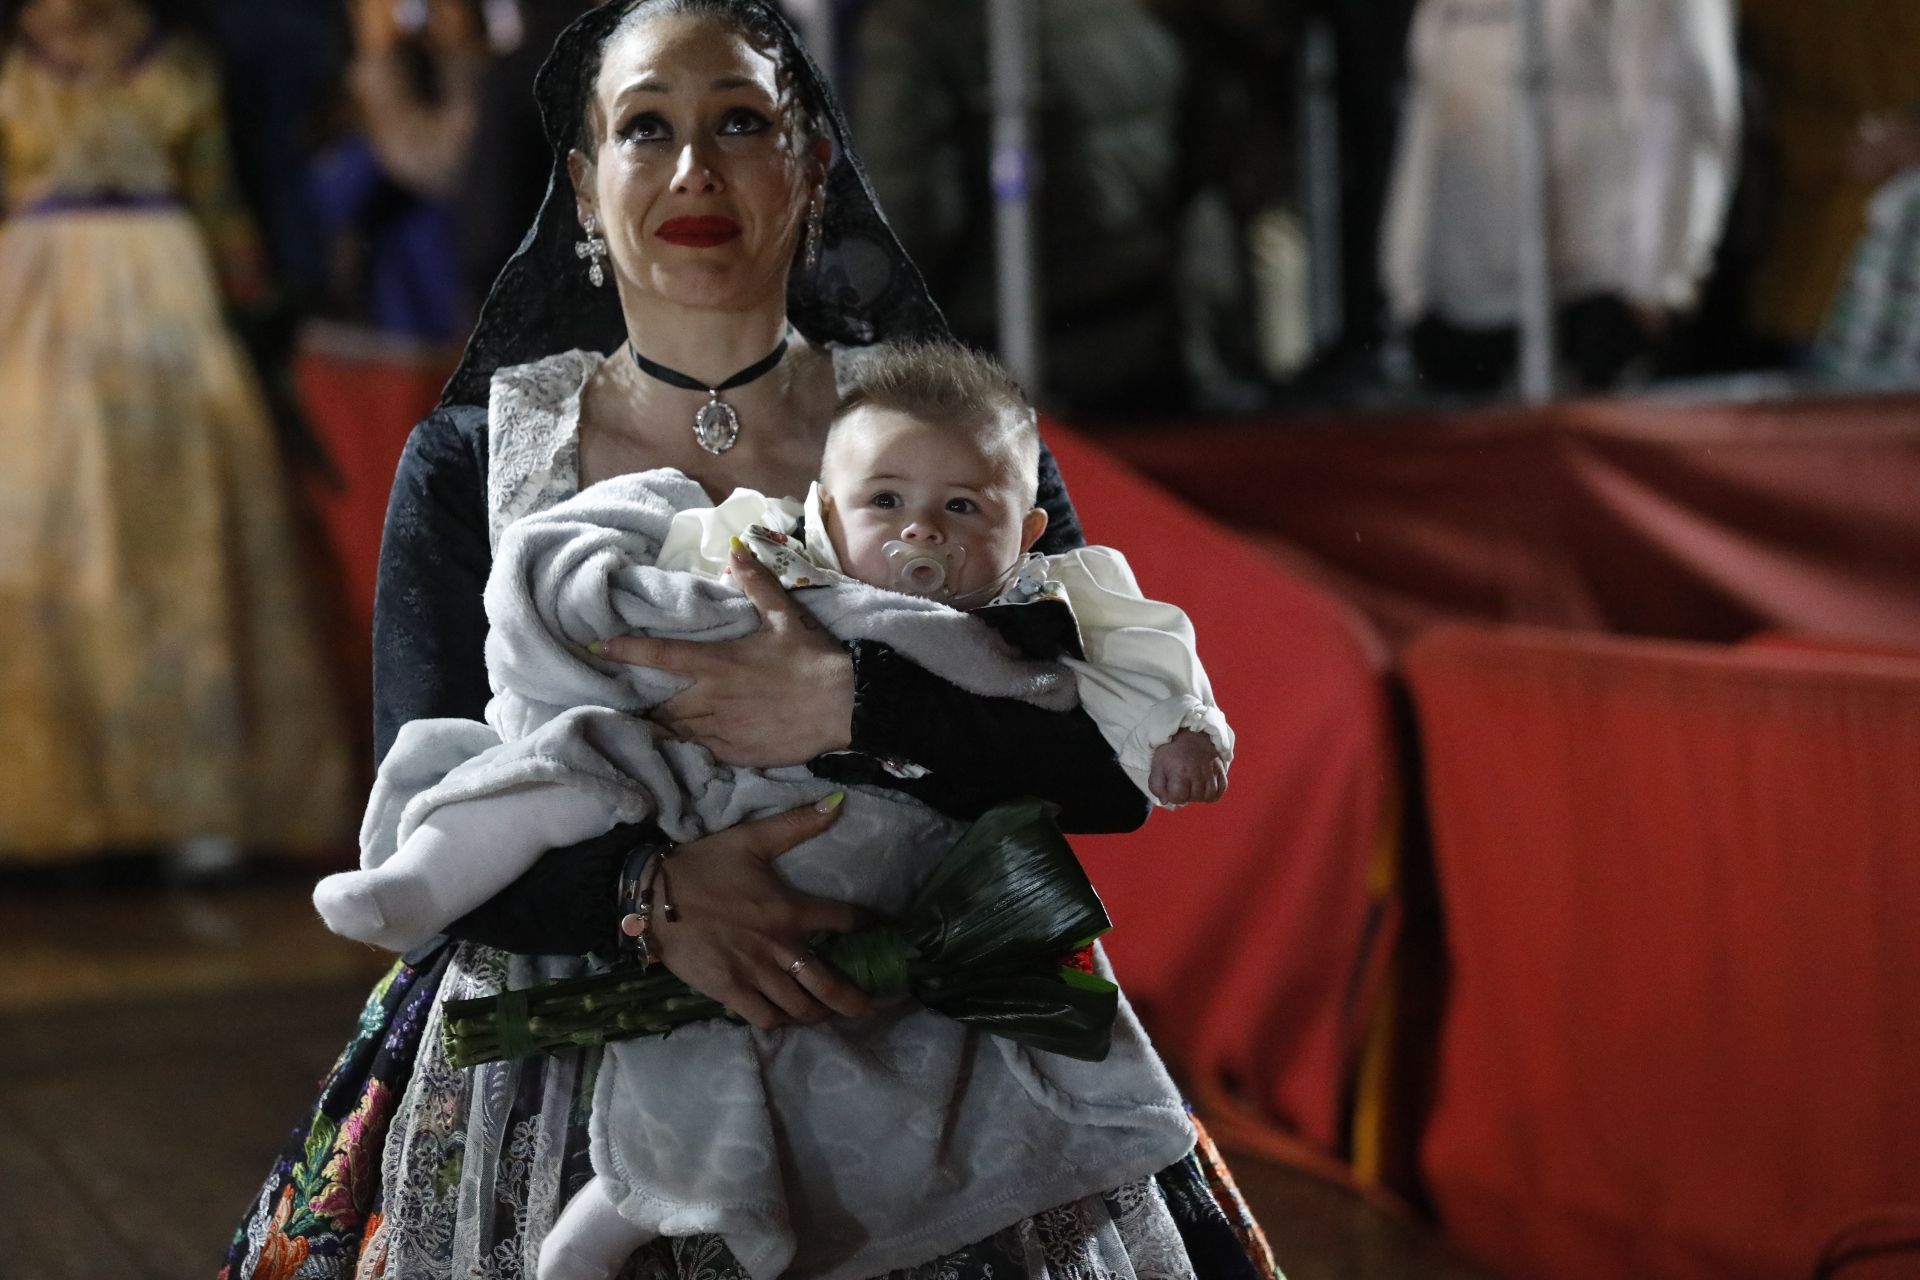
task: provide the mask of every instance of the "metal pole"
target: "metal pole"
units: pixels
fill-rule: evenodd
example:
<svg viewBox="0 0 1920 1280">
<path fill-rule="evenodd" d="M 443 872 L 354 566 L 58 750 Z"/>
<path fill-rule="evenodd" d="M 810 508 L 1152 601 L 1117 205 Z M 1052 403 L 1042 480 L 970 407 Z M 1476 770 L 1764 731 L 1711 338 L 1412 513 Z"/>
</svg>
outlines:
<svg viewBox="0 0 1920 1280">
<path fill-rule="evenodd" d="M 1308 242 L 1311 335 L 1315 352 L 1327 349 L 1340 338 L 1344 325 L 1341 271 L 1342 251 L 1342 180 L 1336 79 L 1338 68 L 1334 30 L 1328 19 L 1314 18 L 1306 26 L 1302 54 L 1301 102 L 1302 170 L 1305 177 Z"/>
<path fill-rule="evenodd" d="M 1516 0 L 1519 19 L 1519 49 L 1514 138 L 1516 187 L 1518 207 L 1518 272 L 1521 345 L 1519 365 L 1520 393 L 1528 403 L 1542 403 L 1554 396 L 1555 324 L 1551 253 L 1551 202 L 1549 156 L 1552 124 L 1548 97 L 1549 65 L 1545 7 L 1548 0 Z"/>
<path fill-rule="evenodd" d="M 1000 359 L 1032 397 L 1043 394 L 1043 357 L 1040 334 L 1041 306 L 1035 204 L 1041 178 L 1035 139 L 1034 109 L 1037 98 L 1038 9 L 1036 0 L 987 0 L 993 112 L 991 172 L 996 211 L 996 256 Z"/>
</svg>

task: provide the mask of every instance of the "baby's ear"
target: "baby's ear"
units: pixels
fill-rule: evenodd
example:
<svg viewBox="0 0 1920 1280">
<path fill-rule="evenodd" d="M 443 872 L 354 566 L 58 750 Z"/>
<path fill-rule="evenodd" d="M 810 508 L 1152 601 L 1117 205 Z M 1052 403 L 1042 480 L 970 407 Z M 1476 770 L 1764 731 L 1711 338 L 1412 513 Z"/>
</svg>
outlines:
<svg viewBox="0 0 1920 1280">
<path fill-rule="evenodd" d="M 1028 512 L 1022 523 L 1021 549 L 1023 553 L 1031 551 L 1034 545 L 1043 534 L 1048 524 L 1048 515 L 1045 510 L 1037 507 Z"/>
</svg>

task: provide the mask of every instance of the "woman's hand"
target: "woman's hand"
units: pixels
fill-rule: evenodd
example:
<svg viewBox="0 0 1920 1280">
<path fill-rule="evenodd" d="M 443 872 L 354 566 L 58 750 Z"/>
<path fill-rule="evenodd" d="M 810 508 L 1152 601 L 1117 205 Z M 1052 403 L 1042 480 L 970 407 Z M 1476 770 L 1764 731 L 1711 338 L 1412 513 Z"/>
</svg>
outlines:
<svg viewBox="0 0 1920 1280">
<path fill-rule="evenodd" d="M 740 640 L 713 643 L 622 637 L 607 641 L 602 652 L 614 661 L 666 670 L 692 678 L 693 685 L 651 712 L 651 718 L 678 737 L 705 747 L 721 762 L 735 766 L 767 768 L 804 764 L 818 755 L 850 746 L 854 683 L 851 659 L 843 647 L 805 610 L 794 603 L 777 579 L 742 547 L 735 546 L 728 571 L 760 613 L 761 629 Z"/>
<path fill-rule="evenodd" d="M 766 1029 L 793 1022 L 814 1023 L 836 1014 L 856 1018 L 871 1011 L 870 998 L 823 961 L 810 958 L 807 940 L 816 932 L 848 932 L 861 926 L 860 912 L 851 905 L 795 894 L 772 869 L 771 862 L 790 849 L 829 828 L 838 817 L 844 793 L 837 792 L 820 803 L 733 827 L 678 847 L 664 870 L 677 921 L 656 912 L 652 925 L 665 966 L 690 986 L 739 1014 L 755 1027 Z"/>
</svg>

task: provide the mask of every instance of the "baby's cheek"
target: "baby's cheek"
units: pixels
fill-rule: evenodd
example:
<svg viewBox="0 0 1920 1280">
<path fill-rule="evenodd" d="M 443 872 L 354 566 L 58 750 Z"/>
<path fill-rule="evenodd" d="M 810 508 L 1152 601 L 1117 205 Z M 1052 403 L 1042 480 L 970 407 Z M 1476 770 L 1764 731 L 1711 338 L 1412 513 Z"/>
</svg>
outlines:
<svg viewBox="0 0 1920 1280">
<path fill-rule="evenodd" d="M 891 586 L 892 570 L 881 550 L 884 540 L 855 534 L 848 535 L 843 545 L 835 547 L 844 571 L 855 578 L 870 585 Z"/>
</svg>

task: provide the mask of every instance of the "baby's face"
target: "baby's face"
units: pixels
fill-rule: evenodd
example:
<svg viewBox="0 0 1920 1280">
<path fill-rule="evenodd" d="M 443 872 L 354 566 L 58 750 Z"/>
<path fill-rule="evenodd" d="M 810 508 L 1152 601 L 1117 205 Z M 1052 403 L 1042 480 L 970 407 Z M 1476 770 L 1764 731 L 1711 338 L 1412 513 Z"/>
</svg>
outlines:
<svg viewBox="0 0 1920 1280">
<path fill-rule="evenodd" d="M 898 411 L 862 406 L 838 427 L 822 474 L 828 532 L 844 573 L 870 585 L 894 587 L 895 570 L 883 549 L 889 541 L 965 548 L 965 558 L 946 585 L 952 595 L 962 597 L 992 585 L 1035 542 L 1045 525 L 1045 514 L 1031 507 L 1030 488 L 1014 476 L 1006 459 L 989 455 L 970 434 L 922 422 Z"/>
</svg>

